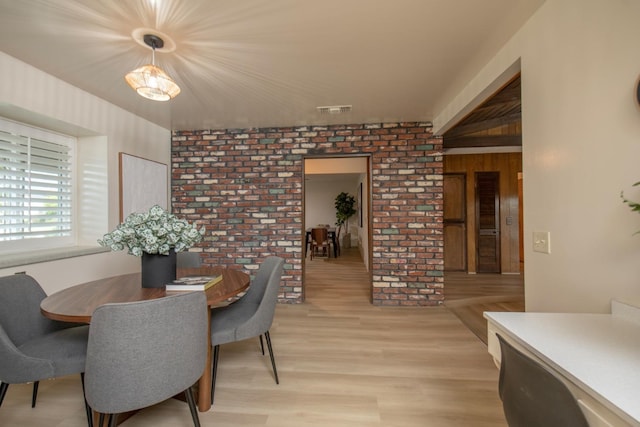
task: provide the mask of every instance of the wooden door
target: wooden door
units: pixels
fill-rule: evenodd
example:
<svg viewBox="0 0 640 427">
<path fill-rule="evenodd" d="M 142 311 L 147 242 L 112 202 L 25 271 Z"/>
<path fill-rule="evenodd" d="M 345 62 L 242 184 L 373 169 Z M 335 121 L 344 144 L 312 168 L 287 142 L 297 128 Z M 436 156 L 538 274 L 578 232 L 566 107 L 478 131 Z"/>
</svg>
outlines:
<svg viewBox="0 0 640 427">
<path fill-rule="evenodd" d="M 444 191 L 444 216 L 443 220 L 444 224 L 444 265 L 445 271 L 466 271 L 467 264 L 466 249 L 466 219 L 465 188 L 466 174 L 445 174 L 443 183 Z"/>
<path fill-rule="evenodd" d="M 499 172 L 476 172 L 475 177 L 476 189 L 476 221 L 477 227 L 476 234 L 477 242 L 476 246 L 477 250 L 476 257 L 477 262 L 476 271 L 479 273 L 500 273 L 500 229 L 499 210 L 500 206 L 499 187 Z"/>
</svg>

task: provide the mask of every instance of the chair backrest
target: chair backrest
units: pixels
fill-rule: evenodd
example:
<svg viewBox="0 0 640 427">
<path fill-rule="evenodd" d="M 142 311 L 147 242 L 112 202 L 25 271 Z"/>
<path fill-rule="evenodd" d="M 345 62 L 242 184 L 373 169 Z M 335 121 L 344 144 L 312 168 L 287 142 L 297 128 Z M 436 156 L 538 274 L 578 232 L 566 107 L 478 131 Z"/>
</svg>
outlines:
<svg viewBox="0 0 640 427">
<path fill-rule="evenodd" d="M 242 339 L 257 336 L 269 330 L 273 321 L 283 269 L 284 261 L 281 257 L 273 256 L 269 256 L 262 263 L 245 296 L 235 303 L 238 307 L 239 311 L 251 312 L 251 314 L 246 322 L 238 326 L 236 333 L 236 339 Z"/>
<path fill-rule="evenodd" d="M 191 387 L 204 372 L 208 347 L 208 312 L 205 293 L 201 292 L 188 292 L 151 300 L 128 303 L 107 304 L 99 307 L 94 311 L 90 327 L 85 374 L 85 393 L 88 404 L 96 411 L 109 414 L 125 412 L 146 407 L 165 400 Z"/>
<path fill-rule="evenodd" d="M 312 241 L 313 241 L 317 244 L 321 245 L 325 243 L 328 239 L 328 233 L 327 229 L 323 227 L 324 228 L 312 228 L 311 233 Z"/>
<path fill-rule="evenodd" d="M 196 268 L 201 267 L 202 261 L 201 257 L 199 252 L 193 252 L 184 251 L 176 253 L 176 261 L 178 269 L 183 268 Z"/>
<path fill-rule="evenodd" d="M 550 426 L 577 427 L 588 427 L 588 424 L 575 398 L 567 387 L 554 373 L 521 352 L 508 343 L 503 337 L 497 334 L 500 343 L 501 353 L 501 362 L 499 384 L 499 395 L 503 402 L 503 407 L 507 423 L 511 426 L 546 427 Z"/>
<path fill-rule="evenodd" d="M 15 274 L 8 276 L 0 277 L 0 324 L 15 346 L 20 346 L 25 342 L 61 328 L 63 325 L 46 318 L 40 313 L 40 303 L 47 296 L 38 282 L 31 276 L 24 274 Z"/>
<path fill-rule="evenodd" d="M 273 256 L 268 256 L 260 265 L 258 271 L 252 280 L 249 288 L 244 296 L 235 303 L 240 305 L 249 304 L 253 304 L 258 305 L 264 302 L 264 297 L 270 281 L 273 282 L 278 281 L 275 294 L 277 299 L 277 289 L 279 285 L 283 267 L 284 261 L 281 257 Z"/>
</svg>

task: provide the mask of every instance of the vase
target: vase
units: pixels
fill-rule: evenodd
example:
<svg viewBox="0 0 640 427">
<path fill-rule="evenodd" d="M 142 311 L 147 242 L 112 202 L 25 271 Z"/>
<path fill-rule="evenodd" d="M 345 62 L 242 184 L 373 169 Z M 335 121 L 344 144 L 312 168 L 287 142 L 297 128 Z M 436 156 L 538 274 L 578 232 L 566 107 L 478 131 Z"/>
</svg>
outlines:
<svg viewBox="0 0 640 427">
<path fill-rule="evenodd" d="M 154 288 L 163 287 L 168 283 L 176 279 L 176 253 L 172 248 L 167 255 L 143 253 L 142 257 L 141 274 L 142 278 L 141 282 L 143 288 Z"/>
</svg>

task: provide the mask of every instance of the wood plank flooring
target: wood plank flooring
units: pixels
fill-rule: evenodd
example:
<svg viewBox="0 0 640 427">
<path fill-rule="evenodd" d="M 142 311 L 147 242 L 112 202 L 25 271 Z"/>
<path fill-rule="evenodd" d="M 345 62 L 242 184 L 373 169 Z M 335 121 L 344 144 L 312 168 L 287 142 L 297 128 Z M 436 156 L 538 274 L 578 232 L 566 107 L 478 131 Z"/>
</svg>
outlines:
<svg viewBox="0 0 640 427">
<path fill-rule="evenodd" d="M 199 414 L 202 426 L 341 427 L 413 427 L 506 426 L 497 390 L 498 372 L 483 343 L 447 307 L 421 308 L 376 307 L 370 304 L 368 275 L 358 257 L 357 249 L 350 249 L 337 259 L 315 258 L 306 264 L 306 301 L 302 304 L 277 306 L 271 333 L 281 385 L 275 385 L 268 356 L 262 356 L 257 338 L 221 347 L 215 404 L 209 412 Z M 79 376 L 41 382 L 37 408 L 30 408 L 31 385 L 10 385 L 0 412 L 0 426 L 42 426 L 77 427 L 86 425 Z M 140 412 L 125 422 L 124 426 L 172 427 L 192 425 L 187 405 L 179 400 L 169 400 Z"/>
<path fill-rule="evenodd" d="M 486 345 L 487 341 L 487 323 L 483 316 L 484 311 L 510 311 L 521 312 L 525 311 L 523 275 L 479 274 L 454 273 L 446 272 L 445 277 L 445 306 L 452 312 Z"/>
</svg>

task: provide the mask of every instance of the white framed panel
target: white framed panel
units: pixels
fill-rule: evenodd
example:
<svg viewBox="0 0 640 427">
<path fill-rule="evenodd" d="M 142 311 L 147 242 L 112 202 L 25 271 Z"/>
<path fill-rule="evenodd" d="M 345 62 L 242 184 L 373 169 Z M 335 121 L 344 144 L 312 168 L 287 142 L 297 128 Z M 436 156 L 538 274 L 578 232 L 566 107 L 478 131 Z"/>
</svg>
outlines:
<svg viewBox="0 0 640 427">
<path fill-rule="evenodd" d="M 120 181 L 120 223 L 130 214 L 134 212 L 145 212 L 152 206 L 156 204 L 168 210 L 168 200 L 167 165 L 165 164 L 120 152 L 119 157 Z"/>
</svg>

